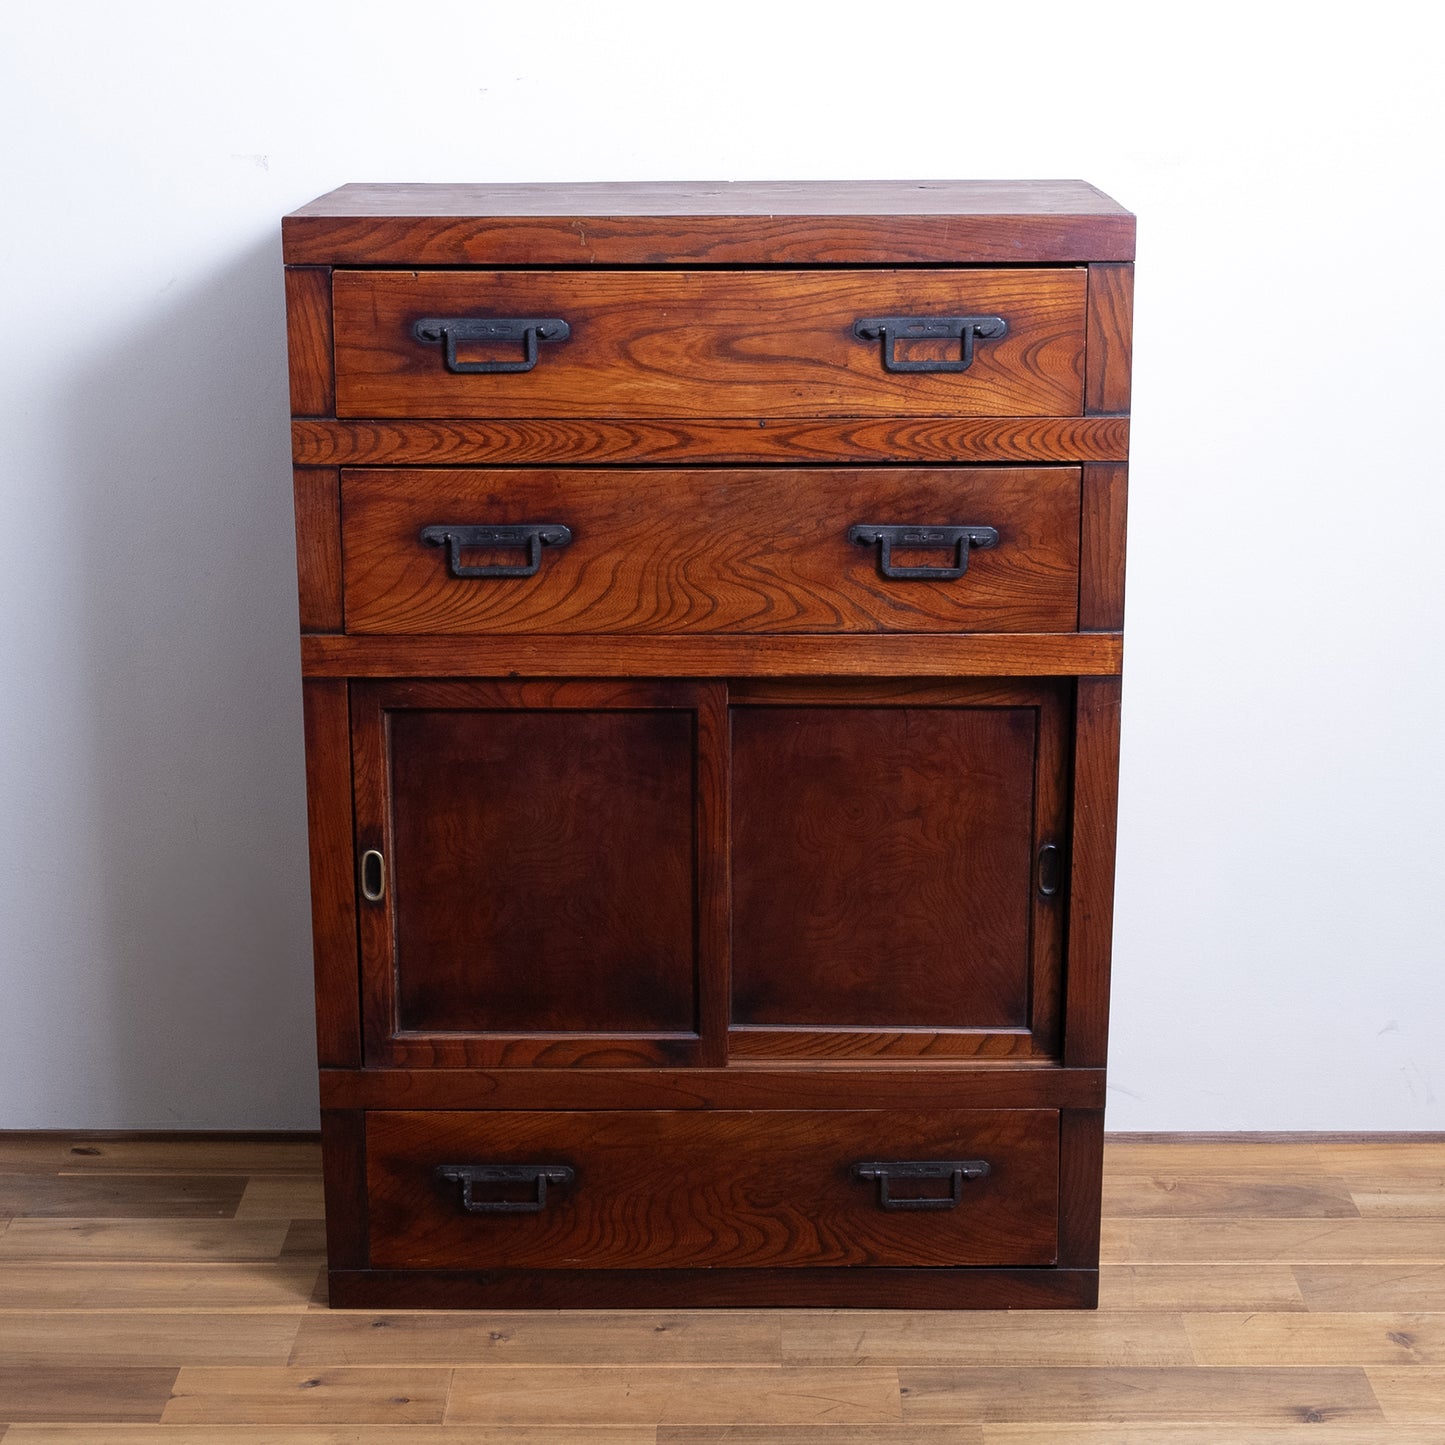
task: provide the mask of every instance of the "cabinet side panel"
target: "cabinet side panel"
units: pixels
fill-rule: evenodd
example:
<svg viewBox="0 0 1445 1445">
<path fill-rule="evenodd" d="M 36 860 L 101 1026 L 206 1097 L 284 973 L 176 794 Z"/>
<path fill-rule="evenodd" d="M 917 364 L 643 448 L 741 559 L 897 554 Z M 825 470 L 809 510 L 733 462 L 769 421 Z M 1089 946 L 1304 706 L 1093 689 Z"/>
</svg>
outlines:
<svg viewBox="0 0 1445 1445">
<path fill-rule="evenodd" d="M 1128 412 L 1130 405 L 1131 352 L 1133 297 L 1133 266 L 1129 264 L 1098 264 L 1089 266 L 1087 321 L 1085 414 L 1111 414 Z"/>
<path fill-rule="evenodd" d="M 303 683 L 313 934 L 319 1064 L 323 1067 L 356 1067 L 361 1062 L 353 846 L 353 822 L 347 684 L 339 679 L 310 679 Z"/>
<path fill-rule="evenodd" d="M 365 1150 L 365 1114 L 353 1111 L 323 1109 L 321 1116 L 325 1209 L 328 1264 L 332 1270 L 366 1268 L 369 1262 Z"/>
<path fill-rule="evenodd" d="M 1104 1114 L 1102 1110 L 1066 1110 L 1061 1115 L 1059 1266 L 1065 1267 L 1097 1268 L 1099 1258 Z"/>
<path fill-rule="evenodd" d="M 290 372 L 291 410 L 297 416 L 326 416 L 334 412 L 333 329 L 331 307 L 331 271 L 329 267 L 288 267 L 286 273 L 286 291 Z"/>
<path fill-rule="evenodd" d="M 1121 681 L 1116 677 L 1083 677 L 1079 679 L 1076 718 L 1064 1061 L 1069 1066 L 1103 1066 L 1106 1057 L 1112 922 Z"/>
<path fill-rule="evenodd" d="M 1116 631 L 1123 627 L 1124 610 L 1127 497 L 1127 466 L 1120 464 L 1091 464 L 1083 466 L 1079 593 L 1079 626 L 1081 630 Z"/>
<path fill-rule="evenodd" d="M 340 632 L 343 626 L 339 470 L 332 468 L 298 468 L 293 469 L 300 627 L 303 632 Z"/>
</svg>

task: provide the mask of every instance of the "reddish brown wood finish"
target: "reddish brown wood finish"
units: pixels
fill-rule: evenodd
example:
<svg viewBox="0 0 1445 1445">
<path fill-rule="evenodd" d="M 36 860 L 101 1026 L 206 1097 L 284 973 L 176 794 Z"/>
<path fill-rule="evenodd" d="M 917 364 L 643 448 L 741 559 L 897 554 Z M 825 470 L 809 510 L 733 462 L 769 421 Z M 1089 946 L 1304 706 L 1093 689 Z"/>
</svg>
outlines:
<svg viewBox="0 0 1445 1445">
<path fill-rule="evenodd" d="M 328 266 L 312 267 L 287 267 L 285 284 L 288 321 L 291 409 L 297 416 L 325 416 L 334 412 L 334 378 L 333 374 L 331 272 Z"/>
<path fill-rule="evenodd" d="M 1120 670 L 1122 646 L 1118 633 L 1047 634 L 768 636 L 606 636 L 376 637 L 309 636 L 302 639 L 302 669 L 307 676 L 373 678 L 410 674 L 431 677 L 521 676 L 540 677 L 732 677 L 742 674 L 772 678 L 804 675 L 865 678 L 1106 675 Z"/>
<path fill-rule="evenodd" d="M 1061 1068 L 1040 1062 L 950 1059 L 946 1062 L 895 1060 L 885 1067 L 793 1060 L 762 1067 L 756 1061 L 724 1068 L 571 1070 L 381 1069 L 321 1071 L 322 1106 L 337 1109 L 476 1109 L 480 1110 L 609 1108 L 746 1109 L 832 1107 L 925 1109 L 933 1107 L 1103 1109 L 1104 1071 Z"/>
<path fill-rule="evenodd" d="M 1062 1266 L 1098 1270 L 1100 1248 L 1104 1114 L 1102 1108 L 1067 1110 L 1060 1117 L 1060 1178 L 1061 1209 L 1058 1263 Z"/>
<path fill-rule="evenodd" d="M 681 685 L 395 683 L 354 690 L 358 845 L 383 851 L 387 869 L 386 899 L 360 907 L 367 1050 L 369 1063 L 468 1063 L 676 1061 L 697 1058 L 698 978 L 718 961 L 699 957 L 698 887 L 702 809 L 695 785 L 696 713 L 708 692 Z M 706 859 L 710 882 L 716 887 L 716 860 Z"/>
<path fill-rule="evenodd" d="M 966 415 L 1078 415 L 1081 411 L 1087 273 L 1081 269 L 1046 270 L 728 272 L 338 271 L 333 282 L 337 412 L 340 417 L 780 417 Z M 559 317 L 571 325 L 570 340 L 540 343 L 535 368 L 522 372 L 473 374 L 448 371 L 441 346 L 416 340 L 411 327 L 422 317 L 499 317 Z M 976 344 L 971 367 L 961 372 L 898 372 L 885 369 L 881 342 L 857 339 L 852 328 L 860 318 L 895 316 L 1003 316 L 1008 334 Z M 898 345 L 903 360 L 956 360 L 958 347 L 932 343 L 925 349 Z M 463 351 L 467 361 L 520 361 L 520 343 Z"/>
<path fill-rule="evenodd" d="M 1133 294 L 1133 266 L 1129 264 L 1091 265 L 1088 270 L 1088 325 L 1086 391 L 1086 411 L 1091 414 L 1115 414 L 1127 412 L 1130 404 Z"/>
<path fill-rule="evenodd" d="M 457 465 L 774 463 L 915 461 L 928 463 L 1121 461 L 1128 455 L 1128 418 L 1001 417 L 997 418 L 909 418 L 814 420 L 695 419 L 671 420 L 632 419 L 444 421 L 418 420 L 331 421 L 304 419 L 292 423 L 293 454 L 297 465 Z"/>
<path fill-rule="evenodd" d="M 1134 218 L 1082 182 L 346 188 L 286 219 L 298 534 L 332 1303 L 368 1307 L 1075 1307 L 1095 1304 L 1123 592 Z M 455 374 L 409 331 L 419 315 L 564 315 L 574 329 L 523 374 Z M 1011 328 L 960 374 L 890 372 L 851 328 L 861 315 L 1003 313 Z M 995 524 L 1005 537 L 952 582 L 883 580 L 874 556 L 841 540 L 851 522 L 887 523 Z M 529 579 L 451 579 L 443 552 L 418 544 L 423 525 L 501 521 L 564 521 L 576 534 Z M 997 1167 L 951 1211 L 880 1211 L 850 1163 L 964 1149 L 970 1139 Z M 541 1146 L 578 1171 L 539 1214 L 467 1215 L 436 1164 L 530 1159 Z M 359 902 L 358 859 L 379 845 L 390 863 L 384 904 Z M 1036 870 L 1044 842 L 1064 844 L 1063 888 L 1044 899 Z M 996 516 L 935 516 L 943 505 L 996 508 Z"/>
<path fill-rule="evenodd" d="M 1064 1062 L 1075 1067 L 1102 1067 L 1106 1056 L 1111 949 L 1119 751 L 1120 683 L 1117 678 L 1085 677 L 1079 679 L 1075 735 L 1073 823 L 1069 887 L 1069 952 L 1066 1003 L 1068 1021 Z"/>
<path fill-rule="evenodd" d="M 340 505 L 340 478 L 337 469 L 303 468 L 293 468 L 300 627 L 303 632 L 339 632 L 343 626 Z"/>
<path fill-rule="evenodd" d="M 332 1270 L 328 1297 L 333 1307 L 363 1309 L 619 1309 L 733 1309 L 777 1307 L 782 1300 L 788 1308 L 840 1308 L 920 1310 L 991 1310 L 1094 1308 L 1098 1300 L 1098 1271 L 1061 1268 L 899 1268 L 811 1267 L 806 1269 L 510 1270 L 466 1271 Z"/>
<path fill-rule="evenodd" d="M 1029 263 L 1129 260 L 1134 256 L 1135 218 L 1108 197 L 1083 181 L 923 181 L 630 183 L 542 185 L 347 185 L 285 217 L 283 237 L 287 262 L 347 265 L 593 265 L 766 264 Z"/>
<path fill-rule="evenodd" d="M 1055 632 L 1077 625 L 1080 475 L 1077 468 L 852 470 L 649 471 L 345 471 L 342 480 L 346 627 L 351 634 L 482 632 L 604 633 Z M 1000 533 L 997 547 L 971 552 L 964 575 L 949 581 L 883 577 L 878 549 L 849 541 L 849 528 L 862 524 L 990 525 Z M 446 550 L 420 540 L 425 527 L 559 522 L 571 530 L 570 545 L 543 548 L 538 572 L 528 577 L 455 577 Z M 896 566 L 948 566 L 954 562 L 953 548 L 935 548 L 894 556 Z M 519 563 L 523 551 L 464 552 L 465 565 Z"/>
<path fill-rule="evenodd" d="M 320 1117 L 328 1263 L 334 1269 L 360 1269 L 368 1266 L 368 1220 L 367 1216 L 365 1114 L 323 1108 Z"/>
<path fill-rule="evenodd" d="M 1127 465 L 1094 464 L 1082 468 L 1081 533 L 1079 580 L 1079 627 L 1084 630 L 1119 631 L 1123 627 L 1124 611 L 1127 499 Z"/>
<path fill-rule="evenodd" d="M 1058 1116 L 1051 1111 L 920 1111 L 769 1111 L 457 1113 L 369 1114 L 367 1128 L 371 1260 L 380 1268 L 727 1267 L 1011 1265 L 1052 1264 L 1057 1254 Z M 488 1163 L 565 1165 L 576 1172 L 572 1182 L 547 1189 L 545 1208 L 533 1213 L 471 1214 L 462 1209 L 460 1185 L 436 1177 L 438 1166 Z M 857 1162 L 931 1160 L 985 1160 L 988 1175 L 966 1182 L 954 1209 L 883 1209 L 878 1182 L 852 1177 Z M 939 1197 L 943 1182 L 899 1183 L 892 1187 L 901 1198 Z M 510 1186 L 477 1189 L 476 1201 L 515 1200 L 529 1191 Z"/>
<path fill-rule="evenodd" d="M 1060 840 L 1063 821 L 1062 699 L 1057 688 L 1021 685 L 980 705 L 961 687 L 952 700 L 853 698 L 837 687 L 779 703 L 760 694 L 733 710 L 733 1049 L 737 1054 L 794 1052 L 823 1055 L 1048 1052 L 1055 1044 L 1050 1027 L 1035 1037 L 1032 1001 L 1056 1000 L 1060 984 L 1062 910 L 1037 894 L 1035 857 L 1044 840 Z"/>
<path fill-rule="evenodd" d="M 356 900 L 353 867 L 353 805 L 347 685 L 340 679 L 307 679 L 303 684 L 303 698 L 310 853 L 311 901 L 318 1058 L 322 1067 L 355 1067 L 362 1063 L 356 944 Z"/>
</svg>

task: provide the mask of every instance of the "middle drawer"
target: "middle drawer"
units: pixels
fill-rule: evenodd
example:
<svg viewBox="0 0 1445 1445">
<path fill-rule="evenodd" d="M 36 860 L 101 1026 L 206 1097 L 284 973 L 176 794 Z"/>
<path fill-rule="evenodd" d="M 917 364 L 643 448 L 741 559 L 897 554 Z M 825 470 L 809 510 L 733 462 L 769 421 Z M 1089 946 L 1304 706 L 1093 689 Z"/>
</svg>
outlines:
<svg viewBox="0 0 1445 1445">
<path fill-rule="evenodd" d="M 345 630 L 355 634 L 580 633 L 1052 632 L 1076 627 L 1080 525 L 1080 470 L 1058 466 L 1021 468 L 861 468 L 818 470 L 347 470 L 341 473 Z"/>
</svg>

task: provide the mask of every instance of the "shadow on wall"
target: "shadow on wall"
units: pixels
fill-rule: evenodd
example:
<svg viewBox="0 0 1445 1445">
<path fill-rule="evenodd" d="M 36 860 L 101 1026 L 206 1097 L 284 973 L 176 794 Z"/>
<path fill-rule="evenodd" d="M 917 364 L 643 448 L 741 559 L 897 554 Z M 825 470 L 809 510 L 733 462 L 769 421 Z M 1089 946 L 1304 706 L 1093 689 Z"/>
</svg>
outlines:
<svg viewBox="0 0 1445 1445">
<path fill-rule="evenodd" d="M 304 793 L 289 466 L 280 238 L 247 252 L 190 295 L 166 289 L 155 300 L 149 324 L 112 348 L 96 347 L 93 368 L 76 378 L 63 403 L 69 515 L 55 533 L 82 600 L 80 633 L 93 726 L 93 775 L 87 782 L 105 940 L 93 963 L 96 1028 L 110 1029 L 112 1095 L 101 1112 L 118 1127 L 314 1128 L 315 1106 Z"/>
</svg>

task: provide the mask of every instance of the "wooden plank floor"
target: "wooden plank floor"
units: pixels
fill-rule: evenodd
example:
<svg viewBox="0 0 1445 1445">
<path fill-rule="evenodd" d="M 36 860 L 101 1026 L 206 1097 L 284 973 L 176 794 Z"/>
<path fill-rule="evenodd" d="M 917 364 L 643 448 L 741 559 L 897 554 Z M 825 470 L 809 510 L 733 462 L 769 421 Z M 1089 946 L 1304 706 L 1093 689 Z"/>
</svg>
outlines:
<svg viewBox="0 0 1445 1445">
<path fill-rule="evenodd" d="M 1445 1143 L 1110 1142 L 1106 1155 L 1103 1298 L 1099 1312 L 938 1313 L 831 1311 L 567 1312 L 329 1312 L 324 1305 L 318 1149 L 310 1141 L 155 1141 L 0 1135 L 0 1443 L 18 1445 L 490 1445 L 495 1442 L 631 1445 L 875 1445 L 1236 1445 L 1303 1440 L 1445 1445 Z"/>
</svg>

